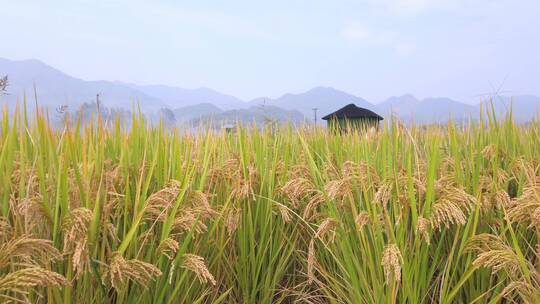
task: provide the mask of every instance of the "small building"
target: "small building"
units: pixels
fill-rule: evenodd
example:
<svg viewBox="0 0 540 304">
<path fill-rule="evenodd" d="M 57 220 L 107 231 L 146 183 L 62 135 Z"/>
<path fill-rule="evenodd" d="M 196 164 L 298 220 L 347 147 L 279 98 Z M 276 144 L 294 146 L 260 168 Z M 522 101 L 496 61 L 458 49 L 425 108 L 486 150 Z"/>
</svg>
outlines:
<svg viewBox="0 0 540 304">
<path fill-rule="evenodd" d="M 224 123 L 222 126 L 222 130 L 226 131 L 225 132 L 225 133 L 229 133 L 231 134 L 236 133 L 237 126 L 236 125 L 236 124 L 228 122 L 229 123 Z"/>
<path fill-rule="evenodd" d="M 327 121 L 328 128 L 333 130 L 342 132 L 354 129 L 357 130 L 363 130 L 371 128 L 378 128 L 379 122 L 384 118 L 368 109 L 358 107 L 352 103 L 338 110 L 321 118 Z"/>
</svg>

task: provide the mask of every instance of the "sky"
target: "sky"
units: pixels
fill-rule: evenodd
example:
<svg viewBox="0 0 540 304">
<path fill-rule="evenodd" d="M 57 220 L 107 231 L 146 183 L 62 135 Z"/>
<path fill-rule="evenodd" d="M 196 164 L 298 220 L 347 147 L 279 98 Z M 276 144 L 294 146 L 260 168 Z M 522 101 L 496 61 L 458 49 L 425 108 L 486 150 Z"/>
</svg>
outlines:
<svg viewBox="0 0 540 304">
<path fill-rule="evenodd" d="M 196 1 L 144 0 L 0 0 L 0 19 L 3 25 L 0 43 L 0 57 L 11 59 L 39 59 L 73 76 L 87 80 L 117 80 L 142 84 L 164 84 L 188 88 L 207 87 L 248 100 L 262 96 L 274 98 L 286 93 L 299 93 L 316 86 L 331 86 L 377 103 L 388 97 L 411 93 L 421 98 L 445 96 L 469 103 L 477 103 L 483 96 L 495 93 L 510 95 L 540 94 L 540 0 L 278 0 L 268 1 L 202 0 Z"/>
</svg>

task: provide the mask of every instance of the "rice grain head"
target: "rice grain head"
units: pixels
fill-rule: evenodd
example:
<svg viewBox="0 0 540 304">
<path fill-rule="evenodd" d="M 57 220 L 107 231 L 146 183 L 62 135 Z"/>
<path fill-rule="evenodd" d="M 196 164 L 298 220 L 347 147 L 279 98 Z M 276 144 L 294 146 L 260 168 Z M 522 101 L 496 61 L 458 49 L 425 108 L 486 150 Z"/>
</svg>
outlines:
<svg viewBox="0 0 540 304">
<path fill-rule="evenodd" d="M 319 226 L 314 236 L 315 239 L 322 239 L 323 236 L 329 234 L 332 241 L 335 239 L 335 235 L 336 233 L 335 229 L 337 228 L 337 221 L 331 218 L 326 218 Z"/>
<path fill-rule="evenodd" d="M 13 261 L 17 261 L 21 263 L 36 265 L 45 265 L 53 261 L 61 258 L 60 252 L 53 246 L 52 241 L 41 239 L 36 239 L 26 235 L 23 235 L 18 237 L 12 238 L 6 242 L 2 243 L 0 246 L 0 269 L 9 266 Z"/>
<path fill-rule="evenodd" d="M 31 288 L 38 287 L 52 286 L 56 287 L 69 285 L 69 283 L 65 277 L 55 272 L 44 269 L 40 267 L 28 267 L 16 271 L 10 272 L 1 277 L 0 278 L 0 299 L 3 298 L 8 302 L 14 298 L 8 297 L 7 293 L 15 293 L 24 296 L 30 294 Z"/>
<path fill-rule="evenodd" d="M 277 203 L 275 205 L 284 223 L 289 223 L 292 219 L 290 212 L 290 210 L 285 206 L 281 204 Z"/>
<path fill-rule="evenodd" d="M 434 204 L 431 211 L 430 219 L 431 226 L 436 230 L 441 230 L 443 226 L 448 228 L 452 225 L 464 225 L 467 220 L 466 216 L 463 210 L 457 205 L 453 202 L 448 200 L 441 200 Z"/>
<path fill-rule="evenodd" d="M 307 221 L 314 219 L 318 214 L 316 209 L 325 201 L 325 197 L 323 192 L 317 190 L 313 192 L 313 194 L 304 208 L 302 218 Z"/>
<path fill-rule="evenodd" d="M 401 280 L 401 272 L 402 256 L 400 250 L 396 244 L 389 244 L 384 248 L 381 264 L 383 266 L 386 282 L 389 283 L 392 279 L 398 282 Z"/>
<path fill-rule="evenodd" d="M 72 254 L 72 264 L 76 279 L 81 275 L 88 264 L 89 259 L 88 236 L 88 231 L 90 223 L 92 219 L 92 211 L 83 207 L 72 210 L 69 219 L 64 223 L 63 228 L 64 237 L 63 244 L 63 254 Z"/>
<path fill-rule="evenodd" d="M 210 282 L 210 284 L 215 286 L 217 282 L 206 266 L 204 258 L 200 256 L 192 254 L 184 254 L 183 259 L 182 268 L 188 269 L 194 273 L 201 284 L 205 284 Z"/>
<path fill-rule="evenodd" d="M 540 290 L 525 280 L 521 280 L 517 281 L 512 281 L 502 290 L 501 295 L 505 298 L 510 302 L 514 302 L 514 295 L 518 295 L 523 303 L 533 304 L 534 303 L 538 303 L 538 299 L 540 299 Z"/>
<path fill-rule="evenodd" d="M 316 257 L 315 247 L 314 243 L 314 239 L 311 239 L 308 249 L 307 266 L 307 279 L 308 284 L 311 284 L 317 280 L 315 274 L 315 269 L 317 264 Z"/>
<path fill-rule="evenodd" d="M 416 232 L 422 236 L 427 245 L 430 245 L 430 238 L 429 233 L 430 221 L 425 218 L 420 216 L 418 219 L 417 223 Z"/>
<path fill-rule="evenodd" d="M 146 219 L 153 221 L 162 221 L 166 218 L 167 212 L 174 202 L 180 192 L 180 181 L 172 180 L 167 183 L 165 187 L 149 196 L 145 203 L 144 211 Z"/>
<path fill-rule="evenodd" d="M 360 230 L 366 225 L 371 222 L 371 219 L 369 213 L 366 211 L 360 211 L 356 217 L 355 220 L 356 226 L 357 224 L 357 229 Z"/>
<path fill-rule="evenodd" d="M 135 259 L 127 260 L 122 257 L 119 253 L 114 252 L 108 270 L 105 274 L 108 278 L 113 288 L 120 290 L 128 281 L 132 281 L 140 285 L 144 288 L 146 288 L 149 282 L 155 278 L 162 275 L 162 273 L 155 265 Z"/>
<path fill-rule="evenodd" d="M 508 245 L 498 236 L 490 234 L 484 233 L 472 237 L 467 243 L 465 249 L 470 252 L 478 252 L 477 258 L 471 263 L 476 267 L 484 267 L 491 268 L 493 273 L 497 273 L 503 271 L 507 273 L 511 277 L 515 279 L 521 276 L 521 271 L 519 259 L 513 249 Z"/>
<path fill-rule="evenodd" d="M 294 208 L 298 208 L 301 200 L 307 197 L 317 190 L 311 181 L 302 177 L 298 177 L 300 178 L 295 178 L 290 180 L 286 183 L 280 188 L 280 192 L 284 194 L 289 200 Z"/>
<path fill-rule="evenodd" d="M 225 218 L 226 227 L 229 237 L 232 237 L 236 231 L 238 227 L 240 220 L 241 211 L 239 208 L 233 207 L 234 208 L 229 208 L 229 210 Z"/>
<path fill-rule="evenodd" d="M 335 180 L 328 182 L 325 186 L 325 191 L 330 199 L 338 201 L 343 201 L 347 197 L 352 196 L 352 180 L 349 178 L 344 178 Z"/>
<path fill-rule="evenodd" d="M 392 196 L 392 188 L 391 184 L 387 183 L 382 183 L 375 194 L 373 201 L 375 204 L 379 205 L 384 208 L 385 208 L 387 204 L 390 200 Z"/>
<path fill-rule="evenodd" d="M 157 249 L 158 253 L 163 255 L 167 257 L 167 259 L 171 260 L 175 257 L 174 256 L 179 248 L 179 242 L 171 238 L 167 238 L 161 242 Z"/>
<path fill-rule="evenodd" d="M 0 242 L 4 242 L 11 238 L 13 233 L 13 229 L 8 219 L 4 217 L 0 217 Z"/>
</svg>

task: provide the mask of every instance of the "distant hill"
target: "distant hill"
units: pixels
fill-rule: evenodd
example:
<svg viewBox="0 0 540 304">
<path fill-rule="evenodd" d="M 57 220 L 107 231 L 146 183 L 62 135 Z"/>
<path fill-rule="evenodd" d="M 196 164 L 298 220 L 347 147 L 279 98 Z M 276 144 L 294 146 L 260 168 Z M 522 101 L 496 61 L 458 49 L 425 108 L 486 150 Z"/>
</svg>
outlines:
<svg viewBox="0 0 540 304">
<path fill-rule="evenodd" d="M 29 104 L 34 102 L 34 84 L 37 92 L 38 100 L 40 105 L 55 107 L 61 105 L 67 105 L 71 107 L 77 107 L 86 102 L 91 102 L 96 100 L 96 94 L 100 93 L 100 100 L 105 104 L 128 109 L 131 109 L 133 104 L 137 102 L 145 109 L 156 110 L 165 106 L 159 99 L 127 86 L 106 81 L 85 81 L 68 75 L 37 60 L 14 61 L 0 58 L 0 75 L 8 75 L 9 79 L 8 94 L 3 99 L 10 103 L 14 103 L 17 99 L 21 100 L 26 92 Z"/>
<path fill-rule="evenodd" d="M 217 115 L 224 112 L 223 110 L 216 106 L 210 103 L 200 103 L 202 104 L 193 105 L 174 109 L 173 112 L 175 116 L 177 123 L 184 123 L 201 118 L 206 117 L 206 118 Z"/>
<path fill-rule="evenodd" d="M 416 97 L 410 94 L 399 96 L 395 96 L 391 97 L 384 101 L 376 105 L 378 111 L 380 115 L 389 116 L 393 114 L 397 116 L 412 115 L 416 109 L 417 106 L 420 102 Z"/>
<path fill-rule="evenodd" d="M 72 107 L 77 107 L 86 102 L 96 101 L 96 94 L 100 94 L 100 101 L 106 105 L 131 109 L 134 104 L 139 104 L 144 111 L 158 111 L 162 108 L 174 108 L 205 103 L 213 104 L 224 109 L 245 108 L 249 105 L 236 97 L 220 93 L 209 88 L 189 89 L 160 85 L 138 85 L 125 83 L 117 81 L 87 81 L 70 76 L 38 60 L 30 60 L 16 61 L 0 58 L 0 75 L 9 75 L 8 96 L 3 99 L 11 103 L 15 102 L 17 98 L 21 99 L 26 92 L 30 102 L 34 102 L 34 83 L 37 90 L 38 100 L 41 105 L 57 106 L 66 104 Z"/>
<path fill-rule="evenodd" d="M 256 123 L 259 127 L 271 122 L 279 124 L 290 123 L 294 125 L 298 125 L 305 122 L 305 117 L 299 111 L 293 110 L 285 110 L 281 108 L 273 106 L 267 106 L 263 107 L 257 106 L 253 106 L 246 109 L 229 110 L 213 115 L 203 117 L 190 121 L 190 125 L 194 126 L 205 125 L 217 128 L 227 124 L 234 124 L 239 122 L 245 125 Z"/>
<path fill-rule="evenodd" d="M 177 87 L 158 85 L 139 85 L 127 84 L 131 87 L 146 94 L 159 99 L 169 107 L 174 108 L 199 104 L 212 104 L 223 109 L 228 109 L 247 108 L 249 105 L 240 99 L 230 95 L 224 94 L 208 88 L 188 89 Z"/>
<path fill-rule="evenodd" d="M 267 104 L 291 110 L 297 110 L 307 117 L 313 117 L 313 108 L 317 108 L 318 118 L 322 117 L 348 104 L 353 103 L 360 107 L 367 108 L 371 110 L 376 110 L 376 106 L 359 97 L 347 93 L 330 87 L 317 87 L 302 93 L 296 94 L 286 94 L 276 99 L 265 99 Z M 257 99 L 250 102 L 250 104 L 262 103 L 262 99 Z"/>
<path fill-rule="evenodd" d="M 417 123 L 432 123 L 436 122 L 441 123 L 447 122 L 451 119 L 455 121 L 466 121 L 470 118 L 476 118 L 478 115 L 478 111 L 474 106 L 466 104 L 447 98 L 425 98 L 416 105 L 413 115 L 403 115 L 402 119 L 406 121 L 413 121 Z"/>
<path fill-rule="evenodd" d="M 503 118 L 511 109 L 514 120 L 522 123 L 531 121 L 534 118 L 539 118 L 540 110 L 540 97 L 529 95 L 518 95 L 513 97 L 503 96 L 497 96 L 486 101 L 481 102 L 477 107 L 482 106 L 483 110 L 490 109 L 492 105 L 494 110 L 498 118 Z"/>
<path fill-rule="evenodd" d="M 144 114 L 154 122 L 161 116 L 166 116 L 167 123 L 177 125 L 206 122 L 215 119 L 217 123 L 224 121 L 263 122 L 269 117 L 280 122 L 289 120 L 294 124 L 302 121 L 313 122 L 313 108 L 317 109 L 318 123 L 323 123 L 321 117 L 333 112 L 350 103 L 372 110 L 386 118 L 394 115 L 406 122 L 413 121 L 420 124 L 435 123 L 443 123 L 451 119 L 461 121 L 478 118 L 481 106 L 485 109 L 493 104 L 496 115 L 501 118 L 511 109 L 517 122 L 530 122 L 540 112 L 540 97 L 528 95 L 520 95 L 513 97 L 498 96 L 477 105 L 470 105 L 444 97 L 419 99 L 410 94 L 392 97 L 376 105 L 369 102 L 362 98 L 331 87 L 318 86 L 305 92 L 293 94 L 289 93 L 275 99 L 262 97 L 246 102 L 236 97 L 218 92 L 208 88 L 190 89 L 161 85 L 138 85 L 115 81 L 86 81 L 66 74 L 38 60 L 29 60 L 17 61 L 0 58 L 0 76 L 9 75 L 8 95 L 0 96 L 0 103 L 14 104 L 16 100 L 21 101 L 26 92 L 28 104 L 34 104 L 34 86 L 36 87 L 39 104 L 53 108 L 68 104 L 69 112 L 76 112 L 83 106 L 87 112 L 93 107 L 87 105 L 95 102 L 98 92 L 103 107 L 115 109 L 115 113 L 129 113 L 134 105 L 139 105 Z"/>
</svg>

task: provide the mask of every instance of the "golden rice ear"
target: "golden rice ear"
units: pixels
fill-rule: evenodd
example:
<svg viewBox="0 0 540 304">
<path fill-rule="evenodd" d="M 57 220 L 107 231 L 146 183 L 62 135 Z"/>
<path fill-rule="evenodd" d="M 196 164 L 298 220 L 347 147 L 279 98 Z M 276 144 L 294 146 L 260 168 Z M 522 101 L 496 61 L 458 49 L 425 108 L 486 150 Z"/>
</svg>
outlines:
<svg viewBox="0 0 540 304">
<path fill-rule="evenodd" d="M 174 220 L 171 229 L 177 233 L 192 232 L 195 234 L 199 234 L 203 233 L 207 230 L 207 226 L 195 211 L 191 209 L 182 210 L 178 212 Z"/>
<path fill-rule="evenodd" d="M 334 166 L 332 161 L 331 161 L 329 162 L 328 162 L 327 166 L 324 167 L 324 175 L 331 179 L 340 179 L 340 173 L 336 167 Z"/>
<path fill-rule="evenodd" d="M 470 252 L 476 252 L 474 251 L 482 252 L 492 250 L 500 250 L 506 248 L 506 246 L 500 237 L 492 234 L 486 233 L 476 235 L 472 236 L 467 242 L 465 249 Z"/>
<path fill-rule="evenodd" d="M 314 185 L 311 181 L 305 178 L 296 178 L 290 180 L 281 187 L 279 191 L 288 198 L 294 208 L 298 208 L 301 200 L 307 198 L 313 193 L 318 192 Z"/>
<path fill-rule="evenodd" d="M 155 266 L 149 263 L 141 261 L 136 259 L 126 260 L 117 252 L 113 253 L 113 254 L 109 268 L 105 276 L 108 277 L 112 287 L 118 290 L 122 288 L 128 281 L 132 281 L 146 288 L 149 282 L 157 277 L 162 275 L 162 272 Z"/>
<path fill-rule="evenodd" d="M 145 202 L 144 212 L 147 219 L 155 221 L 162 221 L 166 218 L 167 212 L 174 202 L 180 193 L 181 188 L 180 182 L 175 180 L 170 180 L 164 188 L 152 194 Z"/>
<path fill-rule="evenodd" d="M 430 238 L 429 233 L 430 225 L 431 227 L 430 221 L 423 217 L 419 217 L 417 222 L 416 231 L 416 232 L 422 236 L 427 245 L 430 245 Z"/>
<path fill-rule="evenodd" d="M 316 259 L 314 243 L 314 239 L 311 239 L 308 249 L 307 266 L 307 279 L 308 284 L 312 284 L 313 282 L 317 280 L 315 274 L 315 270 L 317 263 Z"/>
<path fill-rule="evenodd" d="M 298 164 L 292 166 L 292 167 L 288 174 L 290 178 L 295 179 L 299 178 L 310 179 L 311 177 L 311 172 L 308 166 L 304 165 L 306 163 L 304 162 L 298 162 Z"/>
<path fill-rule="evenodd" d="M 352 161 L 345 161 L 342 165 L 342 167 L 341 172 L 343 177 L 345 177 L 356 178 L 363 174 L 360 171 L 361 169 L 359 165 Z"/>
<path fill-rule="evenodd" d="M 509 301 L 513 302 L 515 294 L 525 303 L 537 303 L 537 299 L 540 299 L 540 292 L 538 288 L 534 286 L 530 283 L 524 280 L 518 281 L 513 281 L 508 284 L 501 292 L 501 296 L 508 299 Z"/>
<path fill-rule="evenodd" d="M 10 197 L 9 203 L 12 216 L 11 218 L 14 224 L 18 222 L 23 225 L 25 234 L 30 234 L 36 231 L 48 231 L 50 227 L 47 222 L 46 213 L 42 204 L 40 203 L 43 199 L 40 191 L 36 189 L 34 190 L 30 190 L 26 197 L 18 198 Z M 32 178 L 28 181 L 30 189 L 32 187 L 31 183 L 33 183 Z"/>
<path fill-rule="evenodd" d="M 497 273 L 503 271 L 513 278 L 521 277 L 521 266 L 518 257 L 511 247 L 504 243 L 504 242 L 500 237 L 490 234 L 481 234 L 472 237 L 468 242 L 465 248 L 467 251 L 476 252 L 478 253 L 477 257 L 472 264 L 476 267 L 484 267 L 491 268 L 493 273 Z"/>
<path fill-rule="evenodd" d="M 70 284 L 63 275 L 38 267 L 30 267 L 11 272 L 1 277 L 0 278 L 0 299 L 3 298 L 8 302 L 14 299 L 6 295 L 10 293 L 18 294 L 24 297 L 29 294 L 34 287 L 57 286 L 66 286 Z"/>
<path fill-rule="evenodd" d="M 292 219 L 290 209 L 283 205 L 281 204 L 277 203 L 273 205 L 278 209 L 278 213 L 279 213 L 284 223 L 289 223 Z"/>
<path fill-rule="evenodd" d="M 63 228 L 64 237 L 63 252 L 65 254 L 72 254 L 72 263 L 75 274 L 75 277 L 79 277 L 83 272 L 89 260 L 88 236 L 88 232 L 93 212 L 86 208 L 79 208 L 72 211 L 68 220 L 64 223 Z"/>
<path fill-rule="evenodd" d="M 237 229 L 239 225 L 241 216 L 241 209 L 234 207 L 230 208 L 225 217 L 225 221 L 227 232 L 229 236 L 229 237 L 233 236 Z"/>
<path fill-rule="evenodd" d="M 442 177 L 436 181 L 436 189 L 438 198 L 432 207 L 429 219 L 432 227 L 436 230 L 441 230 L 443 226 L 448 228 L 452 225 L 464 225 L 467 221 L 468 214 L 477 206 L 478 202 L 475 197 L 467 193 L 461 188 L 454 185 L 448 177 Z"/>
<path fill-rule="evenodd" d="M 183 259 L 182 268 L 188 269 L 194 273 L 201 284 L 205 284 L 210 282 L 210 284 L 215 286 L 217 282 L 216 281 L 213 276 L 208 269 L 206 265 L 203 257 L 192 254 L 184 254 Z"/>
<path fill-rule="evenodd" d="M 235 156 L 232 158 L 227 160 L 223 166 L 222 169 L 223 174 L 229 178 L 232 178 L 238 175 L 240 168 L 240 161 L 239 156 Z"/>
<path fill-rule="evenodd" d="M 248 168 L 248 172 L 247 177 L 240 173 L 235 180 L 235 184 L 231 193 L 231 197 L 236 200 L 244 200 L 249 199 L 255 202 L 255 193 L 254 189 L 257 184 L 257 174 L 254 168 L 250 165 Z"/>
<path fill-rule="evenodd" d="M 401 272 L 402 256 L 400 250 L 396 244 L 388 244 L 384 249 L 381 264 L 383 267 L 384 272 L 386 281 L 388 283 L 393 279 L 398 282 L 401 280 Z"/>
<path fill-rule="evenodd" d="M 41 239 L 35 239 L 25 235 L 19 237 L 10 239 L 10 240 L 0 245 L 0 269 L 7 266 L 14 261 L 23 262 L 27 264 L 38 265 L 44 265 L 49 263 L 53 260 L 60 259 L 62 254 L 52 245 L 52 241 Z"/>
<path fill-rule="evenodd" d="M 175 257 L 174 256 L 179 248 L 179 242 L 171 238 L 168 238 L 163 241 L 160 244 L 157 249 L 158 253 L 163 255 L 167 257 L 170 261 L 171 260 Z"/>
<path fill-rule="evenodd" d="M 466 216 L 463 211 L 457 205 L 450 201 L 444 200 L 445 201 L 440 201 L 433 205 L 431 211 L 430 222 L 433 229 L 437 230 L 441 230 L 443 226 L 448 228 L 452 225 L 464 225 L 466 222 Z"/>
<path fill-rule="evenodd" d="M 533 182 L 528 182 L 528 185 L 524 189 L 522 194 L 517 198 L 513 202 L 507 209 L 507 213 L 506 215 L 509 220 L 516 223 L 524 223 L 529 225 L 529 228 L 537 227 L 540 223 L 540 182 L 538 185 Z M 529 177 L 532 181 L 535 177 Z"/>
<path fill-rule="evenodd" d="M 491 160 L 497 156 L 497 148 L 495 145 L 491 144 L 486 146 L 485 146 L 481 152 L 482 156 L 487 159 L 490 160 Z"/>
<path fill-rule="evenodd" d="M 352 196 L 352 183 L 350 178 L 342 178 L 344 179 L 335 180 L 328 182 L 325 186 L 325 191 L 330 199 L 338 201 L 341 201 L 348 197 Z"/>
<path fill-rule="evenodd" d="M 385 207 L 392 197 L 392 188 L 391 184 L 387 183 L 382 183 L 375 194 L 374 198 L 373 199 L 373 203 L 376 204 L 380 205 L 381 207 Z"/>
<path fill-rule="evenodd" d="M 371 219 L 369 213 L 366 211 L 360 211 L 356 217 L 355 220 L 355 224 L 357 225 L 357 229 L 360 230 L 366 225 L 370 223 L 371 221 Z"/>
<path fill-rule="evenodd" d="M 472 263 L 474 267 L 482 267 L 491 268 L 493 273 L 497 273 L 503 271 L 513 278 L 519 277 L 521 270 L 520 266 L 519 259 L 513 250 L 509 247 L 502 250 L 495 250 L 487 251 L 479 253 L 476 259 Z"/>
<path fill-rule="evenodd" d="M 6 241 L 12 237 L 13 229 L 8 219 L 4 217 L 0 217 L 0 243 Z"/>
<path fill-rule="evenodd" d="M 337 221 L 331 218 L 326 218 L 319 226 L 314 236 L 314 239 L 321 239 L 321 241 L 324 235 L 330 234 L 332 241 L 335 237 L 335 230 L 337 227 Z"/>
<path fill-rule="evenodd" d="M 183 212 L 190 212 L 194 214 L 198 218 L 202 221 L 215 217 L 219 213 L 211 206 L 209 198 L 211 196 L 207 194 L 200 191 L 190 191 L 187 197 L 187 202 L 183 203 L 182 208 L 178 213 L 180 214 Z"/>
<path fill-rule="evenodd" d="M 342 166 L 341 174 L 345 178 L 349 178 L 357 182 L 364 187 L 379 187 L 380 179 L 375 168 L 371 166 L 365 162 L 356 163 L 351 161 L 345 161 Z"/>
<path fill-rule="evenodd" d="M 317 216 L 318 216 L 316 208 L 325 201 L 325 197 L 323 192 L 316 190 L 305 207 L 302 215 L 303 219 L 307 221 L 311 220 Z"/>
</svg>

